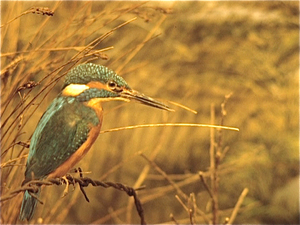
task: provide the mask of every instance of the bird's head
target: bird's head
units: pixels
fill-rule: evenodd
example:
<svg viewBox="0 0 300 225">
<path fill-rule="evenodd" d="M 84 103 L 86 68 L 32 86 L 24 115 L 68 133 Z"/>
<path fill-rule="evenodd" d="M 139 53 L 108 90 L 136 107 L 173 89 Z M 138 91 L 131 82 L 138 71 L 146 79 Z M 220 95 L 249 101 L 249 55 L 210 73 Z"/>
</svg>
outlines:
<svg viewBox="0 0 300 225">
<path fill-rule="evenodd" d="M 79 101 L 83 102 L 87 102 L 94 99 L 101 102 L 102 101 L 121 100 L 126 101 L 135 100 L 140 102 L 146 105 L 169 111 L 174 111 L 166 105 L 132 89 L 129 86 L 123 78 L 119 76 L 113 71 L 104 66 L 90 63 L 86 64 L 81 64 L 74 68 L 67 74 L 63 88 L 62 95 L 76 97 Z"/>
</svg>

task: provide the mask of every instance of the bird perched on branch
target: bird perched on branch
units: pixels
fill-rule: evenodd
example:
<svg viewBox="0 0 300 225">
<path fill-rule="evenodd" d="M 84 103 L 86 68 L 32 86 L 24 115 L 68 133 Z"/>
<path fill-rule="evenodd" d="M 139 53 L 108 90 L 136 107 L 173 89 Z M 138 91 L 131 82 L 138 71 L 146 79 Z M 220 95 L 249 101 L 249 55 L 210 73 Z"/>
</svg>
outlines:
<svg viewBox="0 0 300 225">
<path fill-rule="evenodd" d="M 172 111 L 169 107 L 130 88 L 124 79 L 111 70 L 104 66 L 89 63 L 79 65 L 73 69 L 67 74 L 63 88 L 60 94 L 55 98 L 41 118 L 35 130 L 31 140 L 29 153 L 26 166 L 25 177 L 23 184 L 33 179 L 53 178 L 62 177 L 79 162 L 91 147 L 98 136 L 101 128 L 103 117 L 102 103 L 107 101 L 118 100 L 128 101 L 135 100 L 149 106 L 169 111 Z M 34 213 L 37 202 L 37 199 L 30 192 L 26 191 L 24 195 L 20 213 L 20 220 L 30 220 Z M 40 194 L 40 189 L 36 196 Z"/>
</svg>

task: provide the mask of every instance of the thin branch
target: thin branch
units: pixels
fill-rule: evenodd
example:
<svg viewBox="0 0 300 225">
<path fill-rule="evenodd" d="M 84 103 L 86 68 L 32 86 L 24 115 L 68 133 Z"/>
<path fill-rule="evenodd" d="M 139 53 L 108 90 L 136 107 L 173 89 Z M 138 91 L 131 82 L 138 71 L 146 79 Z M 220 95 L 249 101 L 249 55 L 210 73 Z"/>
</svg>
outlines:
<svg viewBox="0 0 300 225">
<path fill-rule="evenodd" d="M 150 165 L 166 179 L 170 184 L 177 192 L 179 195 L 187 201 L 188 201 L 189 198 L 187 196 L 180 188 L 180 186 L 171 179 L 169 177 L 153 160 L 151 160 L 146 156 L 142 153 L 140 151 L 140 155 L 146 160 L 147 160 Z M 209 221 L 208 217 L 207 217 L 203 211 L 197 208 L 196 210 L 198 211 L 205 221 L 206 222 L 208 223 Z"/>
<path fill-rule="evenodd" d="M 212 220 L 212 224 L 218 224 L 218 176 L 218 172 L 217 170 L 218 164 L 216 160 L 217 156 L 216 153 L 215 130 L 211 128 L 210 133 L 210 151 L 209 149 L 210 157 L 210 162 L 211 178 L 210 176 L 211 182 L 211 188 L 212 188 L 211 192 L 209 191 L 208 191 L 211 197 L 212 201 L 212 213 L 213 217 Z M 214 104 L 211 104 L 211 124 L 215 123 L 215 108 Z M 207 185 L 207 190 L 209 190 L 208 187 Z"/>
<path fill-rule="evenodd" d="M 192 209 L 188 209 L 190 210 L 188 211 L 191 225 L 194 225 L 195 224 L 193 220 L 193 210 Z"/>
<path fill-rule="evenodd" d="M 153 161 L 151 160 L 145 155 L 141 152 L 140 153 L 140 154 L 151 166 L 165 178 L 174 188 L 181 197 L 185 198 L 185 200 L 188 200 L 187 196 L 186 196 L 174 181 L 170 179 L 166 173 Z"/>
<path fill-rule="evenodd" d="M 170 219 L 177 225 L 179 224 L 176 219 L 175 219 L 173 214 L 171 212 L 170 217 Z"/>
<path fill-rule="evenodd" d="M 191 224 L 197 224 L 196 215 L 196 211 L 197 207 L 196 202 L 196 198 L 194 193 L 193 191 L 190 195 L 189 202 L 189 210 L 190 220 Z"/>
<path fill-rule="evenodd" d="M 244 188 L 244 189 L 241 194 L 234 208 L 230 218 L 227 224 L 230 225 L 232 224 L 235 219 L 240 208 L 244 200 L 244 199 L 248 193 L 249 189 L 248 188 Z"/>
<path fill-rule="evenodd" d="M 182 206 L 183 207 L 185 211 L 189 212 L 189 208 L 185 205 L 178 195 L 175 195 L 175 197 Z"/>
<path fill-rule="evenodd" d="M 201 171 L 200 170 L 199 174 L 201 181 L 203 184 L 205 188 L 209 194 L 212 199 L 213 199 L 213 195 L 211 189 L 209 188 L 207 183 L 203 175 L 203 172 Z"/>
</svg>

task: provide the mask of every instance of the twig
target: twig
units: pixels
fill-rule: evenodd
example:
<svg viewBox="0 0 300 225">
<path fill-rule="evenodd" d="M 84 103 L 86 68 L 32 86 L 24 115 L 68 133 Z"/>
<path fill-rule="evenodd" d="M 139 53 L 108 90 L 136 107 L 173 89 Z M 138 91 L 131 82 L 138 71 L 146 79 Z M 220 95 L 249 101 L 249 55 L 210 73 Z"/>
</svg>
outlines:
<svg viewBox="0 0 300 225">
<path fill-rule="evenodd" d="M 211 129 L 210 132 L 210 151 L 209 149 L 210 155 L 210 162 L 211 178 L 210 176 L 212 191 L 210 192 L 208 191 L 210 194 L 212 201 L 212 213 L 213 217 L 212 220 L 212 224 L 218 224 L 218 167 L 218 163 L 216 159 L 217 157 L 215 150 L 216 146 L 215 139 L 215 133 L 214 129 Z M 215 108 L 214 104 L 211 104 L 211 124 L 215 123 Z M 209 190 L 208 187 L 207 185 L 207 190 Z"/>
<path fill-rule="evenodd" d="M 171 220 L 177 225 L 179 224 L 176 219 L 175 219 L 173 214 L 171 212 L 170 216 Z"/>
<path fill-rule="evenodd" d="M 191 225 L 194 225 L 195 224 L 193 220 L 193 211 L 194 210 L 190 209 L 188 211 Z"/>
<path fill-rule="evenodd" d="M 182 206 L 183 207 L 185 211 L 189 212 L 189 209 L 188 208 L 183 202 L 178 195 L 175 195 L 175 197 Z"/>
<path fill-rule="evenodd" d="M 218 129 L 217 143 L 215 140 L 216 138 L 214 129 L 211 129 L 210 148 L 210 159 L 211 181 L 211 185 L 212 189 L 211 192 L 207 185 L 205 187 L 208 191 L 212 199 L 212 212 L 213 216 L 212 223 L 214 224 L 218 224 L 219 222 L 219 178 L 220 180 L 219 173 L 219 166 L 221 162 L 229 148 L 225 148 L 223 152 L 222 153 L 223 143 L 223 136 L 222 129 Z M 220 126 L 223 126 L 225 117 L 227 114 L 225 107 L 228 100 L 231 97 L 232 93 L 226 95 L 224 100 L 222 104 L 221 105 L 221 117 Z M 215 122 L 215 108 L 213 103 L 211 106 L 211 123 L 214 124 Z M 203 179 L 200 174 L 200 177 L 205 185 L 205 183 L 204 179 Z"/>
<path fill-rule="evenodd" d="M 194 192 L 190 194 L 190 209 L 192 216 L 193 221 L 192 219 L 191 222 L 191 223 L 196 224 L 197 224 L 197 218 L 196 214 L 197 210 L 195 209 L 197 209 L 196 198 Z"/>
<path fill-rule="evenodd" d="M 223 141 L 223 137 L 222 130 L 218 130 L 218 141 L 217 146 L 215 160 L 216 162 L 216 166 L 217 168 L 220 163 L 221 158 L 224 151 L 222 153 Z M 230 94 L 225 95 L 225 99 L 224 100 L 221 104 L 221 114 L 220 125 L 223 126 L 224 124 L 224 120 L 227 114 L 227 112 L 225 108 L 226 104 L 228 100 L 232 95 L 232 93 L 228 93 Z"/>
<path fill-rule="evenodd" d="M 47 186 L 52 185 L 60 185 L 65 184 L 68 182 L 72 184 L 78 183 L 80 187 L 81 188 L 89 186 L 90 184 L 93 186 L 100 186 L 104 188 L 109 188 L 111 187 L 116 189 L 122 191 L 126 192 L 128 196 L 132 196 L 134 199 L 134 203 L 135 201 L 136 208 L 141 220 L 141 224 L 146 224 L 146 222 L 144 218 L 144 213 L 141 202 L 140 201 L 138 197 L 137 198 L 136 190 L 131 187 L 126 186 L 120 183 L 108 182 L 104 182 L 85 177 L 75 178 L 69 175 L 68 175 L 64 178 L 66 179 L 60 178 L 50 178 L 43 180 L 32 180 L 28 182 L 22 186 L 16 189 L 5 195 L 0 197 L 0 202 L 8 200 L 16 196 L 17 196 L 18 193 L 28 191 L 32 194 L 37 192 L 39 187 L 45 185 Z"/>
<path fill-rule="evenodd" d="M 230 225 L 232 224 L 235 219 L 240 208 L 244 200 L 244 199 L 248 193 L 249 189 L 248 188 L 244 188 L 244 189 L 241 194 L 234 208 L 230 218 L 227 224 Z"/>
<path fill-rule="evenodd" d="M 186 206 L 183 202 L 178 195 L 175 195 L 175 197 L 178 201 L 183 207 L 186 212 L 187 210 L 187 212 L 189 216 L 190 221 L 192 225 L 194 224 L 193 219 L 193 214 L 194 210 L 193 209 Z"/>
<path fill-rule="evenodd" d="M 185 200 L 188 200 L 187 196 L 186 196 L 174 181 L 170 179 L 166 173 L 153 161 L 151 160 L 145 155 L 141 152 L 140 151 L 140 155 L 157 171 L 171 184 L 180 196 L 185 198 Z"/>
<path fill-rule="evenodd" d="M 179 185 L 177 184 L 171 179 L 169 177 L 153 160 L 151 160 L 142 153 L 140 151 L 140 155 L 149 162 L 151 166 L 164 177 L 177 192 L 181 197 L 188 201 L 188 198 L 186 194 L 181 190 Z M 206 222 L 208 223 L 209 221 L 208 217 L 207 217 L 203 211 L 197 208 L 196 210 L 198 211 L 205 221 Z"/>
<path fill-rule="evenodd" d="M 209 187 L 208 186 L 208 185 L 204 178 L 202 170 L 201 172 L 200 170 L 199 174 L 201 181 L 203 184 L 205 188 L 209 194 L 212 199 L 213 199 L 213 195 Z"/>
</svg>

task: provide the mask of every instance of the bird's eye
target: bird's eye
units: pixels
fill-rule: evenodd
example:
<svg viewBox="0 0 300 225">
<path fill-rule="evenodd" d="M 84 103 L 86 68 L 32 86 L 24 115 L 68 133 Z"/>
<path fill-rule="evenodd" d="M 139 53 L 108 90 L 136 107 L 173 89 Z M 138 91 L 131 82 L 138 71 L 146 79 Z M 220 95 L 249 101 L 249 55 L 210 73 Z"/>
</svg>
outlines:
<svg viewBox="0 0 300 225">
<path fill-rule="evenodd" d="M 110 88 L 114 88 L 118 85 L 113 81 L 109 81 L 108 84 L 108 85 Z"/>
<path fill-rule="evenodd" d="M 123 88 L 117 85 L 117 83 L 113 81 L 109 81 L 108 83 L 108 87 L 113 91 L 118 92 L 122 92 L 123 90 Z"/>
</svg>

